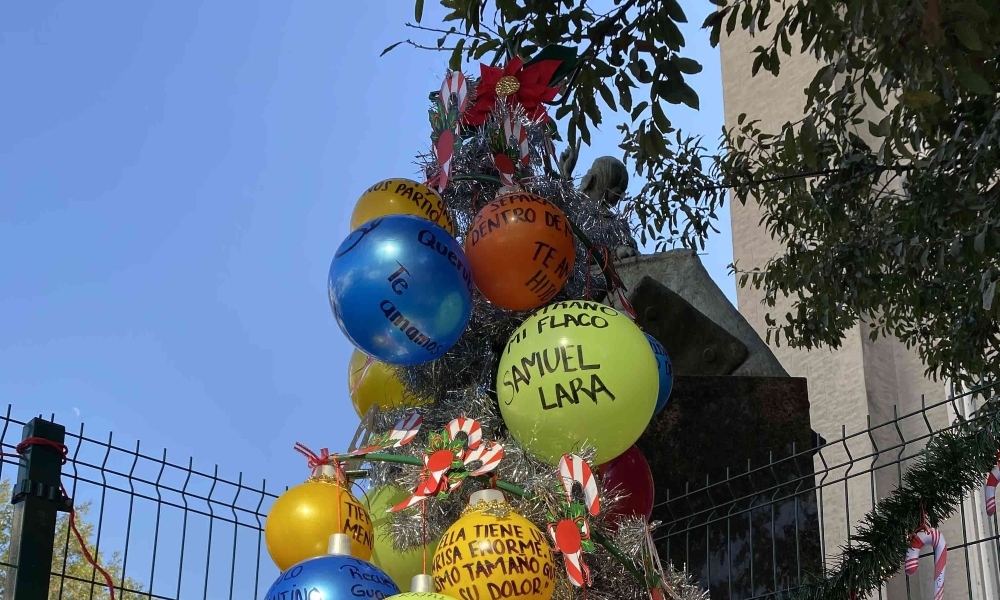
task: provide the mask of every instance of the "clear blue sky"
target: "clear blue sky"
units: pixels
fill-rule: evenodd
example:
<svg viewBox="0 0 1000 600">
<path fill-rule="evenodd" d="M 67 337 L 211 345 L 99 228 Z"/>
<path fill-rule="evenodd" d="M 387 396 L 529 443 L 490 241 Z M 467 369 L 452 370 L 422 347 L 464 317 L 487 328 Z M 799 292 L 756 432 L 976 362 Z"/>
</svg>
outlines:
<svg viewBox="0 0 1000 600">
<path fill-rule="evenodd" d="M 20 417 L 53 412 L 71 430 L 86 422 L 89 434 L 100 438 L 113 429 L 117 441 L 129 447 L 137 437 L 151 454 L 165 447 L 180 461 L 193 454 L 197 466 L 282 484 L 297 484 L 307 473 L 292 444 L 345 448 L 357 422 L 346 393 L 346 369 L 351 348 L 338 329 L 325 298 L 326 273 L 334 250 L 345 235 L 354 199 L 377 179 L 414 175 L 413 156 L 428 146 L 427 97 L 440 83 L 448 56 L 402 47 L 379 59 L 382 48 L 410 34 L 402 25 L 412 14 L 412 0 L 206 1 L 96 3 L 37 0 L 0 3 L 0 343 L 0 396 Z M 711 6 L 689 0 L 688 53 L 707 67 L 693 82 L 701 96 L 702 112 L 671 106 L 667 112 L 681 127 L 716 140 L 723 120 L 718 56 L 697 28 Z M 731 297 L 734 287 L 725 270 L 732 257 L 727 210 L 705 262 Z M 579 160 L 581 174 L 598 155 L 620 154 L 612 121 Z M 427 23 L 440 16 L 435 1 L 427 1 Z"/>
</svg>

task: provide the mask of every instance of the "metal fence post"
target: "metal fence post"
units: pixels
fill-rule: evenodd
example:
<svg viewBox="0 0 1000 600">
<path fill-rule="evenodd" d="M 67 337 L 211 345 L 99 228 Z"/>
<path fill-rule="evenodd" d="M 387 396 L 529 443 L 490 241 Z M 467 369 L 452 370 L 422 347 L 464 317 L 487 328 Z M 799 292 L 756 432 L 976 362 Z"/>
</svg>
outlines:
<svg viewBox="0 0 1000 600">
<path fill-rule="evenodd" d="M 14 509 L 10 540 L 10 564 L 16 565 L 8 569 L 3 600 L 47 600 L 51 575 L 56 521 L 58 512 L 71 510 L 72 502 L 63 496 L 60 486 L 61 467 L 63 456 L 59 450 L 50 446 L 34 444 L 26 447 L 19 469 L 11 503 Z M 61 445 L 65 443 L 65 428 L 61 425 L 35 417 L 24 425 L 22 439 L 41 438 Z"/>
</svg>

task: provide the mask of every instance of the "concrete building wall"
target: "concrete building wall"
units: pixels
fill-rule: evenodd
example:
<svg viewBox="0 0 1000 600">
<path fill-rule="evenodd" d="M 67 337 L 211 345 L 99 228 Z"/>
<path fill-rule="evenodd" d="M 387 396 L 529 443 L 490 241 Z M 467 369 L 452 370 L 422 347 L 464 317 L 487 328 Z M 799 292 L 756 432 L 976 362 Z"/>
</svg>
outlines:
<svg viewBox="0 0 1000 600">
<path fill-rule="evenodd" d="M 922 396 L 929 404 L 945 399 L 945 384 L 923 377 L 924 367 L 916 353 L 895 339 L 870 340 L 866 323 L 849 332 L 840 349 L 797 350 L 771 344 L 773 351 L 790 376 L 807 377 L 813 429 L 829 440 L 866 429 L 870 424 L 878 425 L 920 408 Z M 824 499 L 823 533 L 825 554 L 834 557 L 847 542 L 859 519 L 898 484 L 900 474 L 897 466 L 887 466 L 904 452 L 908 456 L 919 450 L 906 442 L 927 433 L 920 419 L 907 419 L 901 432 L 892 427 L 879 428 L 872 437 L 860 436 L 841 448 L 828 448 L 821 459 L 834 468 L 831 477 L 843 477 L 841 497 Z M 783 58 L 779 78 L 762 71 L 755 77 L 751 77 L 752 51 L 760 42 L 745 32 L 735 32 L 732 37 L 722 37 L 721 52 L 726 127 L 734 127 L 741 112 L 759 121 L 762 130 L 778 133 L 782 124 L 800 117 L 805 105 L 805 90 L 819 66 L 812 57 L 804 55 Z M 738 270 L 760 267 L 784 250 L 759 224 L 763 213 L 758 205 L 731 205 L 733 251 Z M 750 288 L 738 288 L 738 309 L 763 339 L 766 335 L 765 313 L 780 319 L 792 307 L 789 299 L 770 309 L 762 304 L 763 293 Z M 911 598 L 932 598 L 932 564 L 928 559 L 910 583 Z M 985 598 L 985 587 L 951 579 L 944 598 Z M 888 583 L 882 596 L 888 600 L 907 599 L 906 581 L 900 575 Z M 942 527 L 947 540 L 978 539 L 970 532 L 962 532 L 961 522 L 956 519 Z M 950 552 L 948 571 L 964 579 L 966 558 L 963 552 Z M 932 427 L 946 427 L 952 417 L 945 407 L 931 415 Z"/>
</svg>

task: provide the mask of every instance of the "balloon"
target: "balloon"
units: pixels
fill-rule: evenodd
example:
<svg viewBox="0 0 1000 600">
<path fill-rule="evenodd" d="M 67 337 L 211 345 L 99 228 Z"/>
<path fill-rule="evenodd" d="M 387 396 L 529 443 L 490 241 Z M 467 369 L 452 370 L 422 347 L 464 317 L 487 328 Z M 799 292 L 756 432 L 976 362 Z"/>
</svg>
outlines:
<svg viewBox="0 0 1000 600">
<path fill-rule="evenodd" d="M 465 248 L 475 283 L 484 297 L 498 306 L 513 310 L 526 310 L 536 308 L 551 300 L 564 285 L 574 266 L 575 252 L 573 233 L 563 212 L 543 197 L 523 192 L 515 192 L 502 195 L 483 207 L 474 218 L 465 242 Z"/>
<path fill-rule="evenodd" d="M 350 556 L 326 555 L 306 560 L 295 565 L 280 574 L 265 595 L 265 600 L 354 600 L 359 597 L 363 598 L 384 599 L 398 594 L 400 590 L 387 575 L 370 563 Z"/>
<path fill-rule="evenodd" d="M 390 534 L 391 519 L 387 511 L 411 495 L 403 489 L 395 486 L 387 485 L 368 492 L 367 496 L 368 512 L 372 517 L 375 537 L 371 561 L 386 572 L 400 588 L 408 587 L 414 575 L 422 573 L 430 573 L 434 554 L 438 544 L 438 540 L 430 540 L 426 548 L 427 562 L 422 566 L 424 550 L 418 547 L 404 552 L 395 549 Z"/>
<path fill-rule="evenodd" d="M 652 417 L 659 385 L 657 366 L 650 344 L 642 332 L 627 316 L 603 304 L 587 301 L 569 301 L 550 304 L 535 313 L 512 335 L 501 356 L 497 376 L 497 392 L 501 414 L 513 437 L 535 457 L 554 465 L 563 454 L 577 452 L 584 443 L 596 448 L 595 463 L 600 464 L 619 456 L 640 437 Z"/>
<path fill-rule="evenodd" d="M 659 375 L 659 386 L 656 406 L 654 412 L 654 416 L 659 414 L 668 402 L 672 387 L 673 381 L 672 362 L 663 345 L 652 336 L 646 332 L 646 336 L 653 350 L 654 355 L 656 359 Z"/>
<path fill-rule="evenodd" d="M 355 348 L 352 354 L 349 365 L 348 387 L 354 408 L 359 417 L 364 417 L 372 405 L 377 404 L 383 410 L 404 406 L 409 407 L 421 406 L 429 402 L 409 394 L 391 367 L 383 362 L 372 359 L 368 365 L 369 357 Z"/>
<path fill-rule="evenodd" d="M 342 330 L 355 346 L 376 359 L 392 365 L 411 366 L 436 360 L 455 344 L 465 329 L 471 316 L 473 283 L 460 245 L 442 228 L 422 218 L 406 215 L 392 215 L 367 222 L 349 235 L 336 252 L 329 271 L 329 297 L 332 309 Z"/>
<path fill-rule="evenodd" d="M 633 445 L 620 456 L 599 467 L 603 480 L 604 489 L 622 497 L 609 512 L 609 518 L 613 523 L 624 516 L 643 516 L 648 522 L 652 513 L 655 495 L 653 477 L 647 461 L 637 447 Z"/>
<path fill-rule="evenodd" d="M 435 223 L 444 229 L 451 235 L 455 236 L 455 226 L 444 202 L 438 192 L 424 185 L 408 179 L 396 178 L 380 181 L 364 192 L 355 205 L 351 218 L 350 227 L 353 232 L 362 224 L 379 217 L 402 214 L 418 216 Z"/>
<path fill-rule="evenodd" d="M 268 551 L 275 564 L 283 571 L 304 560 L 326 554 L 330 536 L 335 533 L 346 533 L 351 539 L 351 550 L 353 555 L 366 560 L 371 557 L 373 545 L 373 528 L 368 513 L 360 502 L 346 489 L 328 478 L 311 478 L 303 483 L 284 492 L 275 502 L 268 514 L 265 524 L 265 539 Z"/>
<path fill-rule="evenodd" d="M 441 593 L 454 598 L 474 599 L 509 598 L 515 597 L 519 600 L 549 600 L 555 591 L 555 567 L 553 553 L 546 537 L 527 519 L 513 511 L 505 501 L 479 502 L 471 507 L 444 533 L 435 555 L 433 571 L 435 586 Z M 493 568 L 498 563 L 516 565 L 515 569 Z"/>
</svg>

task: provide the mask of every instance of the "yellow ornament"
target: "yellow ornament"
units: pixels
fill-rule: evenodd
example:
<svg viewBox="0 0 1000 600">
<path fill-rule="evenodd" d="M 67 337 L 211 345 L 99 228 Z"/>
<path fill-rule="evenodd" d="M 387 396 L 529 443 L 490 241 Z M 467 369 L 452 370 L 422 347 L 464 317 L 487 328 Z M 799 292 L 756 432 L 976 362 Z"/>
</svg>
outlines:
<svg viewBox="0 0 1000 600">
<path fill-rule="evenodd" d="M 491 600 L 503 598 L 516 598 L 520 600 L 550 600 L 555 590 L 555 565 L 552 550 L 548 540 L 538 528 L 527 519 L 513 511 L 501 493 L 491 490 L 473 493 L 465 513 L 443 534 L 434 557 L 433 573 L 435 586 L 441 593 L 460 600 Z"/>
<path fill-rule="evenodd" d="M 412 215 L 425 218 L 439 225 L 454 237 L 455 226 L 443 200 L 436 191 L 424 185 L 408 179 L 388 179 L 374 185 L 362 194 L 357 202 L 352 214 L 350 226 L 352 231 L 370 220 L 387 215 Z"/>
<path fill-rule="evenodd" d="M 426 546 L 426 562 L 422 565 L 425 553 L 423 548 L 418 547 L 404 552 L 396 549 L 390 536 L 391 519 L 388 510 L 411 495 L 402 488 L 387 485 L 368 492 L 365 499 L 374 527 L 374 546 L 370 561 L 381 569 L 402 589 L 406 589 L 415 575 L 430 572 L 433 558 L 437 545 L 437 540 L 431 540 Z"/>
<path fill-rule="evenodd" d="M 365 560 L 370 560 L 373 547 L 373 527 L 366 509 L 352 494 L 329 475 L 315 475 L 304 483 L 288 490 L 277 499 L 269 512 L 265 525 L 265 540 L 269 554 L 278 568 L 283 571 L 306 559 L 326 555 L 330 536 L 335 533 L 346 533 L 351 539 L 352 556 Z"/>
<path fill-rule="evenodd" d="M 353 405 L 359 417 L 363 417 L 373 405 L 378 404 L 381 410 L 385 410 L 402 406 L 413 407 L 424 405 L 428 401 L 417 398 L 406 392 L 404 385 L 397 377 L 391 366 L 373 359 L 368 365 L 368 356 L 355 348 L 349 363 L 348 387 Z"/>
</svg>

